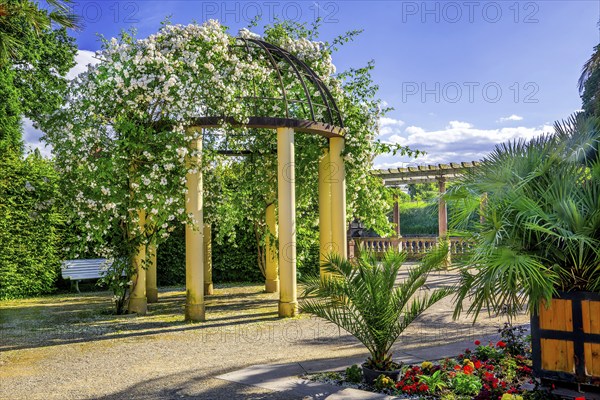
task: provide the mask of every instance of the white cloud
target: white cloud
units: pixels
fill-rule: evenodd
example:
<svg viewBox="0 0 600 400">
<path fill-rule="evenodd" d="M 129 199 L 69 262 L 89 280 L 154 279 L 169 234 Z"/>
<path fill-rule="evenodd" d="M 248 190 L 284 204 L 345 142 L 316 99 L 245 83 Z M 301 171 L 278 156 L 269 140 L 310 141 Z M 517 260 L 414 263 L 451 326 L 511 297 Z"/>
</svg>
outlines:
<svg viewBox="0 0 600 400">
<path fill-rule="evenodd" d="M 382 117 L 379 121 L 379 136 L 382 136 L 392 134 L 400 130 L 400 129 L 405 123 L 404 121 L 387 117 Z"/>
<path fill-rule="evenodd" d="M 513 114 L 507 117 L 501 117 L 497 122 L 517 121 L 520 121 L 524 119 L 523 117 L 515 114 Z"/>
<path fill-rule="evenodd" d="M 86 50 L 78 50 L 78 51 L 75 57 L 76 65 L 67 73 L 66 77 L 70 80 L 74 78 L 81 73 L 86 71 L 89 64 L 96 65 L 99 61 L 95 56 L 95 52 Z"/>
<path fill-rule="evenodd" d="M 473 125 L 469 123 L 465 122 L 458 121 L 454 120 L 456 121 L 451 121 L 449 122 L 449 126 L 445 127 L 448 129 L 468 129 L 472 127 Z"/>
<path fill-rule="evenodd" d="M 386 137 L 385 141 L 398 144 L 427 152 L 427 154 L 416 159 L 402 158 L 387 156 L 381 156 L 376 159 L 376 168 L 391 168 L 401 166 L 411 162 L 421 164 L 433 164 L 453 162 L 474 161 L 482 159 L 498 144 L 509 141 L 519 139 L 527 140 L 543 134 L 554 131 L 551 125 L 545 125 L 534 127 L 503 127 L 495 129 L 478 129 L 468 122 L 450 121 L 444 129 L 438 130 L 429 130 L 416 126 L 408 126 L 402 131 L 398 130 L 390 136 Z"/>
<path fill-rule="evenodd" d="M 25 117 L 22 122 L 23 132 L 23 138 L 25 143 L 25 147 L 27 151 L 33 151 L 37 148 L 44 157 L 51 157 L 51 147 L 45 143 L 41 141 L 42 131 L 39 130 L 33 127 L 33 122 Z"/>
</svg>

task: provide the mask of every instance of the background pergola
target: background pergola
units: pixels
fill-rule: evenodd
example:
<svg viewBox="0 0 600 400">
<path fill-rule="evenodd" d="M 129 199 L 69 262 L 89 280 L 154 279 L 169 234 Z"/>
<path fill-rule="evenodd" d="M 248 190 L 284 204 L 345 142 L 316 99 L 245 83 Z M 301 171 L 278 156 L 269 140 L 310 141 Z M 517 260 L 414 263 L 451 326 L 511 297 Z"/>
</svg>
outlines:
<svg viewBox="0 0 600 400">
<path fill-rule="evenodd" d="M 446 182 L 457 178 L 464 174 L 467 170 L 477 167 L 480 162 L 473 161 L 467 162 L 419 166 L 376 170 L 372 171 L 373 175 L 377 176 L 383 179 L 385 187 L 396 187 L 403 184 L 432 183 L 437 183 L 440 195 L 446 192 Z M 445 200 L 440 196 L 438 202 L 438 236 L 442 238 L 447 236 L 448 225 L 447 218 L 447 208 Z M 400 219 L 398 201 L 396 197 L 394 205 L 393 218 L 397 236 L 400 236 Z"/>
</svg>

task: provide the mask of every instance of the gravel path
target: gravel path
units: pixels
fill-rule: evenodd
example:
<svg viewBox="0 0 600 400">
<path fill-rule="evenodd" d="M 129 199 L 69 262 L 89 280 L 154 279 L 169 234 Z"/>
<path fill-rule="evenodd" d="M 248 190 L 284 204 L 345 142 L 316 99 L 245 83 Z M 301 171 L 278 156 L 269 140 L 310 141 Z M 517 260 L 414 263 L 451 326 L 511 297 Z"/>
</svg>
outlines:
<svg viewBox="0 0 600 400">
<path fill-rule="evenodd" d="M 277 294 L 265 294 L 259 285 L 217 286 L 214 296 L 207 298 L 207 322 L 191 324 L 183 322 L 184 292 L 180 289 L 163 289 L 160 294 L 160 302 L 149 306 L 149 314 L 143 317 L 130 316 L 118 317 L 111 315 L 110 295 L 106 292 L 55 296 L 17 301 L 0 302 L 0 399 L 107 399 L 291 399 L 290 395 L 232 383 L 212 377 L 255 364 L 285 363 L 315 359 L 327 359 L 366 355 L 362 347 L 352 338 L 335 327 L 307 316 L 281 320 L 277 316 Z M 410 348 L 483 337 L 494 333 L 503 320 L 483 317 L 475 326 L 468 320 L 451 321 L 452 300 L 446 299 L 422 316 L 402 337 L 394 349 L 397 353 Z M 445 273 L 430 278 L 429 287 L 450 284 L 454 277 Z M 526 316 L 521 316 L 516 322 L 526 322 Z"/>
</svg>

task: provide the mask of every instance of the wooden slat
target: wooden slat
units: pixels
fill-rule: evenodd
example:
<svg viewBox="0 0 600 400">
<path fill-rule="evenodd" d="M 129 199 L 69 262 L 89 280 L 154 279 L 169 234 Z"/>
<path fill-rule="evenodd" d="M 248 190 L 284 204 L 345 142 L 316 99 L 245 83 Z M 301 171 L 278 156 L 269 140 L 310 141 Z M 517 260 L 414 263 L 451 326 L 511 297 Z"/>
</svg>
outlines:
<svg viewBox="0 0 600 400">
<path fill-rule="evenodd" d="M 550 371 L 558 371 L 571 373 L 575 373 L 574 362 L 574 346 L 572 341 L 549 339 L 541 339 L 541 353 L 542 369 Z"/>
<path fill-rule="evenodd" d="M 594 343 L 586 343 L 584 344 L 586 375 L 591 376 L 596 378 L 600 378 L 600 344 Z"/>
<path fill-rule="evenodd" d="M 546 308 L 545 304 L 541 305 L 539 314 L 540 324 L 540 329 L 563 331 L 572 332 L 573 328 L 572 315 L 572 307 L 571 300 L 553 299 L 552 304 L 550 308 Z"/>
<path fill-rule="evenodd" d="M 582 303 L 582 309 L 583 329 L 584 333 L 600 334 L 600 302 L 596 301 L 584 300 Z M 600 344 L 594 343 L 585 343 L 584 345 L 585 363 L 586 375 L 596 377 L 600 377 Z"/>
<path fill-rule="evenodd" d="M 596 301 L 584 300 L 582 303 L 582 309 L 583 325 L 584 333 L 600 334 L 600 302 Z"/>
</svg>

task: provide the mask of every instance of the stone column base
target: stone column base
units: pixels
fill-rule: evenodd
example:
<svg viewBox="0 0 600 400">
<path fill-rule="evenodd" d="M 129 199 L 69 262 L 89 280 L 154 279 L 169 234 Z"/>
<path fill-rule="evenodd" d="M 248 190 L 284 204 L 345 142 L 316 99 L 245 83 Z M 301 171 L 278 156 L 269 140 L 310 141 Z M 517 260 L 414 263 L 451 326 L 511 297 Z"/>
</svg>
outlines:
<svg viewBox="0 0 600 400">
<path fill-rule="evenodd" d="M 147 312 L 147 301 L 146 297 L 142 297 L 138 298 L 130 297 L 129 301 L 128 310 L 131 313 L 136 313 L 139 315 L 145 315 Z"/>
<path fill-rule="evenodd" d="M 205 283 L 204 291 L 204 295 L 213 295 L 214 292 L 213 283 Z"/>
<path fill-rule="evenodd" d="M 205 321 L 205 304 L 186 304 L 185 309 L 185 320 L 187 321 L 196 322 Z"/>
<path fill-rule="evenodd" d="M 298 306 L 297 302 L 289 302 L 285 303 L 283 302 L 279 302 L 279 316 L 282 317 L 293 317 L 297 315 L 298 313 Z"/>
<path fill-rule="evenodd" d="M 279 279 L 275 279 L 277 280 L 266 280 L 265 283 L 265 291 L 268 293 L 274 293 L 279 291 Z"/>
<path fill-rule="evenodd" d="M 157 303 L 158 301 L 158 289 L 156 288 L 147 288 L 146 290 L 147 302 L 150 303 Z"/>
</svg>

